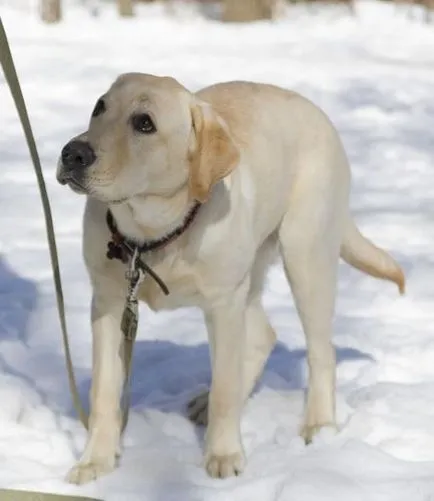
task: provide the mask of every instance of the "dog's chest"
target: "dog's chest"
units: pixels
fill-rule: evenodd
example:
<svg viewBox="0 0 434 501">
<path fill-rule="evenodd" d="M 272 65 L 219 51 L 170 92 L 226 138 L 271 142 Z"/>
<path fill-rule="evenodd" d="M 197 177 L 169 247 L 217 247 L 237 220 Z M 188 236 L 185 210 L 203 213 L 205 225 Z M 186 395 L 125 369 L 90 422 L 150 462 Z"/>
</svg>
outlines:
<svg viewBox="0 0 434 501">
<path fill-rule="evenodd" d="M 154 266 L 149 263 L 153 270 L 164 282 L 169 290 L 168 296 L 163 292 L 158 284 L 154 281 L 152 277 L 146 276 L 138 292 L 138 296 L 139 300 L 146 302 L 151 309 L 155 311 L 190 306 L 197 306 L 200 302 L 200 298 L 197 275 L 191 266 L 179 259 L 168 261 L 164 261 Z"/>
</svg>

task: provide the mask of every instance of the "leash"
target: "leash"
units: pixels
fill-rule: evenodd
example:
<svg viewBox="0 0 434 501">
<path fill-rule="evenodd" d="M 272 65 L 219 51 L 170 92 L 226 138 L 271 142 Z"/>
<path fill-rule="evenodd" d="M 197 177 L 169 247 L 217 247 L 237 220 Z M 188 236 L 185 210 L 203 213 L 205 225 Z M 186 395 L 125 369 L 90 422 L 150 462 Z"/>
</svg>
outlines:
<svg viewBox="0 0 434 501">
<path fill-rule="evenodd" d="M 86 429 L 88 429 L 88 417 L 82 405 L 79 395 L 75 378 L 70 350 L 66 323 L 64 301 L 60 275 L 58 257 L 51 211 L 39 156 L 18 78 L 10 50 L 9 43 L 0 17 L 0 58 L 4 74 L 14 100 L 24 132 L 34 167 L 40 191 L 44 214 L 52 268 L 56 294 L 58 312 L 62 332 L 69 383 L 74 404 L 80 420 Z"/>
<path fill-rule="evenodd" d="M 55 494 L 46 493 L 35 491 L 27 491 L 11 489 L 0 489 L 0 501 L 97 501 L 97 499 L 79 496 L 74 496 Z M 1 37 L 0 42 L 1 44 Z"/>
<path fill-rule="evenodd" d="M 61 327 L 69 385 L 74 406 L 80 420 L 84 427 L 88 430 L 89 419 L 81 401 L 77 387 L 73 366 L 67 331 L 64 301 L 59 267 L 58 256 L 51 211 L 40 160 L 25 103 L 11 53 L 8 39 L 0 16 L 0 62 L 17 110 L 26 139 L 33 164 L 41 196 L 54 281 L 59 319 Z M 98 501 L 94 499 L 79 497 L 14 490 L 0 489 L 0 501 L 22 501 L 26 500 L 51 501 Z M 130 378 L 132 356 L 134 339 L 125 341 L 125 358 L 126 384 Z M 123 410 L 122 432 L 127 424 L 129 407 L 127 404 Z M 129 402 L 129 395 L 127 395 L 126 401 Z"/>
</svg>

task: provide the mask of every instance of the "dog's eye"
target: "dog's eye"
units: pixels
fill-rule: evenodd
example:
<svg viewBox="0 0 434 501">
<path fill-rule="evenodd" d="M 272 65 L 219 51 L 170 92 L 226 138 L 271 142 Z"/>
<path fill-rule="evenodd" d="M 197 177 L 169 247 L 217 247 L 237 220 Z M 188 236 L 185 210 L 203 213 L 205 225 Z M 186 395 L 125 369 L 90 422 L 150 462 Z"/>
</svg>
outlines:
<svg viewBox="0 0 434 501">
<path fill-rule="evenodd" d="M 131 121 L 132 126 L 135 131 L 145 134 L 150 134 L 156 132 L 156 128 L 151 118 L 148 114 L 137 114 L 132 116 Z"/>
<path fill-rule="evenodd" d="M 96 104 L 94 109 L 92 113 L 92 117 L 96 117 L 106 111 L 106 106 L 104 100 L 100 99 L 99 99 Z"/>
</svg>

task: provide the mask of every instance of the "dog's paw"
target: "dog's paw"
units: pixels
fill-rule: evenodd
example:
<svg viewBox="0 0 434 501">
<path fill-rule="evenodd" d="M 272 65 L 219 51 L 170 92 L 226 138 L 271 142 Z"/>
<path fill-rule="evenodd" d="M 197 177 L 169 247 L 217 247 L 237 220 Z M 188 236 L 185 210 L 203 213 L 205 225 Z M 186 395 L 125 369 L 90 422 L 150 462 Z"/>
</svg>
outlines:
<svg viewBox="0 0 434 501">
<path fill-rule="evenodd" d="M 225 478 L 239 475 L 243 472 L 245 465 L 245 455 L 241 452 L 225 455 L 210 454 L 205 458 L 205 468 L 209 475 L 214 478 Z"/>
<path fill-rule="evenodd" d="M 200 394 L 194 398 L 188 403 L 187 407 L 187 411 L 189 419 L 196 424 L 202 426 L 207 426 L 208 422 L 208 402 L 209 392 L 207 391 L 201 394 Z"/>
<path fill-rule="evenodd" d="M 300 434 L 304 440 L 307 445 L 311 443 L 316 435 L 323 431 L 327 430 L 327 434 L 335 435 L 337 432 L 337 427 L 335 423 L 323 423 L 325 424 L 308 425 L 304 425 L 301 430 Z"/>
<path fill-rule="evenodd" d="M 114 470 L 115 466 L 115 461 L 107 461 L 97 460 L 99 461 L 80 462 L 71 469 L 67 475 L 66 480 L 70 483 L 79 485 L 87 483 L 97 479 L 98 478 L 109 473 Z"/>
</svg>

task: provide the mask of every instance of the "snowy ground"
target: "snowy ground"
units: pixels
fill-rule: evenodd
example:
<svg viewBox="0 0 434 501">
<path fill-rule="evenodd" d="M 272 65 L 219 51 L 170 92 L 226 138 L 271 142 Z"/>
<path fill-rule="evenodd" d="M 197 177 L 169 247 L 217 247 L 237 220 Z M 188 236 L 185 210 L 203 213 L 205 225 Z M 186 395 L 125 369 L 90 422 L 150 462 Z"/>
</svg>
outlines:
<svg viewBox="0 0 434 501">
<path fill-rule="evenodd" d="M 378 244 L 388 249 L 403 264 L 408 280 L 408 294 L 401 299 L 392 285 L 368 278 L 342 264 L 334 338 L 338 357 L 338 416 L 342 431 L 335 437 L 320 436 L 313 445 L 306 448 L 297 434 L 306 382 L 306 355 L 303 335 L 280 266 L 271 270 L 264 302 L 281 341 L 272 356 L 258 390 L 245 409 L 242 427 L 249 463 L 243 477 L 221 481 L 208 479 L 201 467 L 202 432 L 187 421 L 184 408 L 188 398 L 210 382 L 205 331 L 199 313 L 193 309 L 155 315 L 144 310 L 134 366 L 132 415 L 119 470 L 93 484 L 79 488 L 64 483 L 62 478 L 83 448 L 85 434 L 71 409 L 40 201 L 29 157 L 10 96 L 0 75 L 0 231 L 0 486 L 92 495 L 109 500 L 214 501 L 430 501 L 434 500 L 434 227 L 432 206 L 434 198 L 434 28 L 395 13 L 393 8 L 373 3 L 359 4 L 357 21 L 335 10 L 308 16 L 303 10 L 290 10 L 287 20 L 243 26 L 226 26 L 189 14 L 176 21 L 165 18 L 158 6 L 142 8 L 138 19 L 119 21 L 109 7 L 96 20 L 79 8 L 66 10 L 66 21 L 59 26 L 43 26 L 24 8 L 10 7 L 0 0 L 0 10 L 10 39 L 41 153 L 55 217 L 74 358 L 82 394 L 86 398 L 90 375 L 89 288 L 80 253 L 82 199 L 56 184 L 54 175 L 57 156 L 62 144 L 85 127 L 94 102 L 120 72 L 133 70 L 174 76 L 193 90 L 220 80 L 247 79 L 270 82 L 299 90 L 324 108 L 341 132 L 353 169 L 352 208 L 359 227 Z"/>
</svg>

